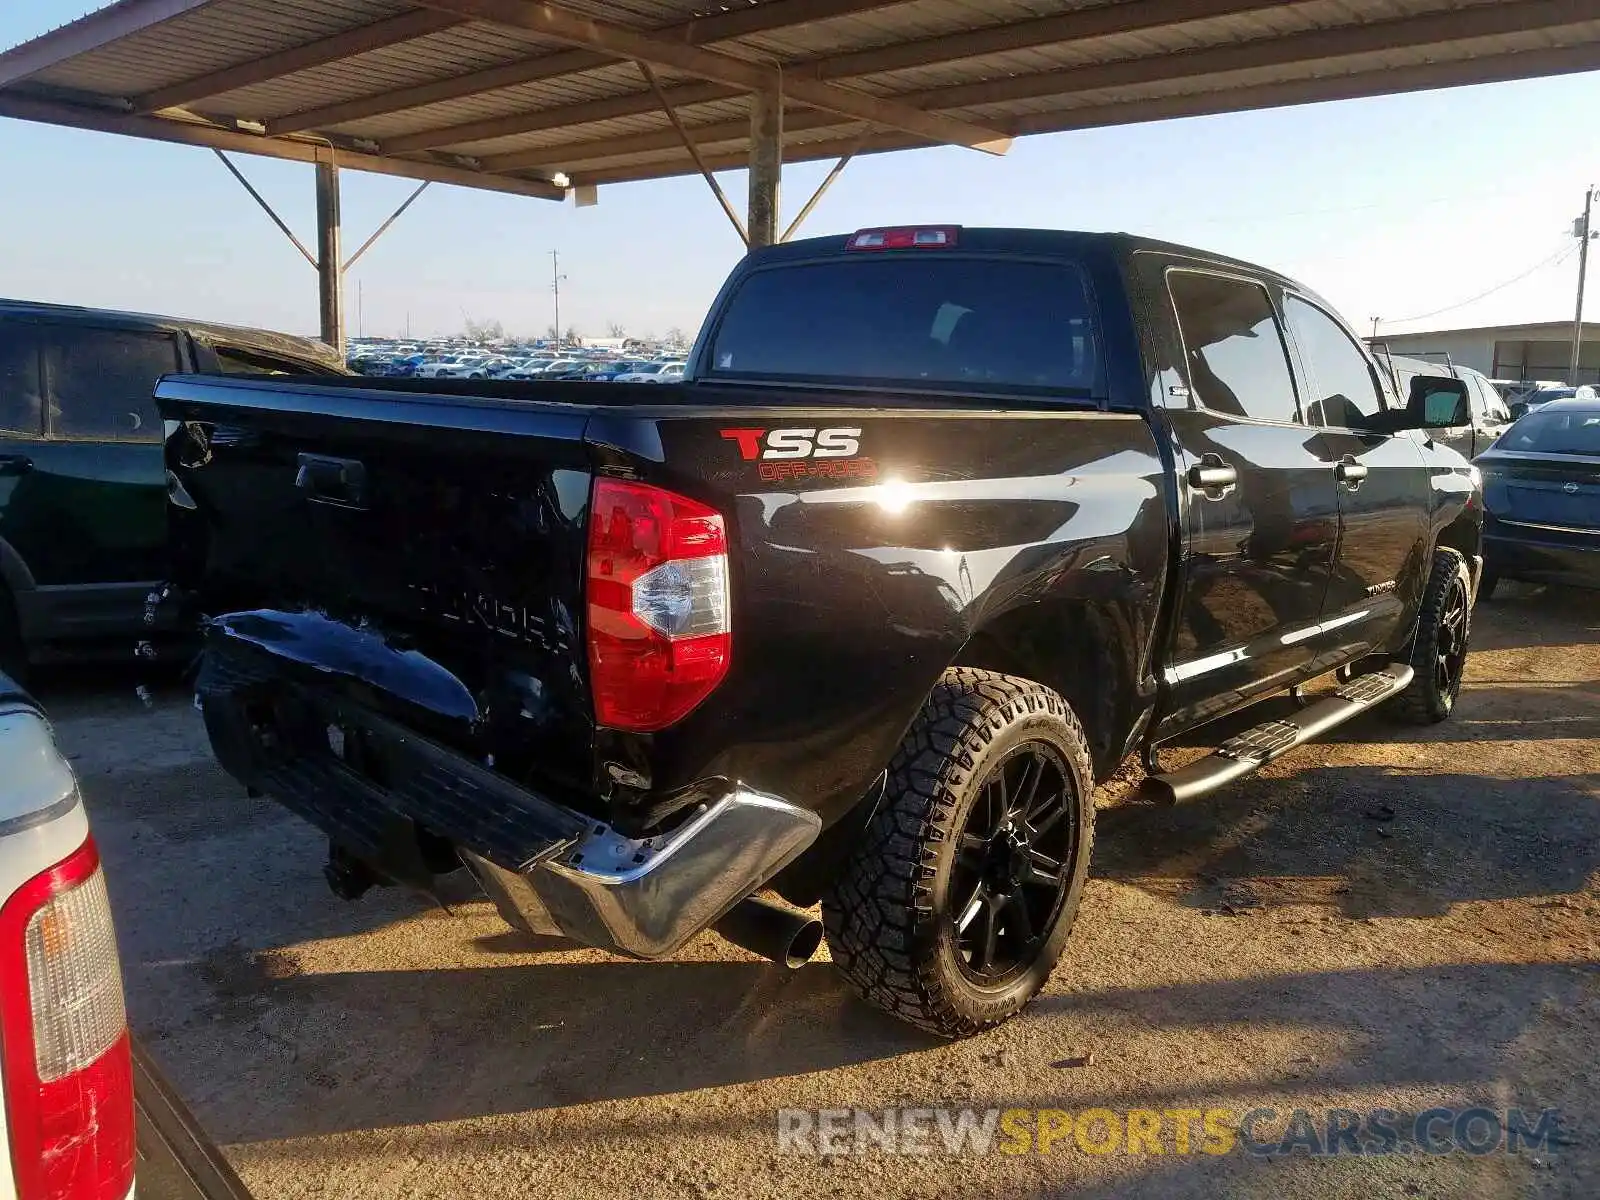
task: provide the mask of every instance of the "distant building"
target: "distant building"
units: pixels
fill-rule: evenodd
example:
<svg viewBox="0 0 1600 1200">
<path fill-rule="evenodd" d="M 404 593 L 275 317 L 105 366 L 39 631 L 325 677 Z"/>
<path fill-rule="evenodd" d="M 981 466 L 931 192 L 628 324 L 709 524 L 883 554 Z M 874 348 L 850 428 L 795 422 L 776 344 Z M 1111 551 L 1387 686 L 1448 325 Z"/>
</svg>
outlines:
<svg viewBox="0 0 1600 1200">
<path fill-rule="evenodd" d="M 1393 354 L 1443 360 L 1447 354 L 1451 362 L 1480 371 L 1496 379 L 1600 383 L 1600 322 L 1585 322 L 1581 345 L 1579 379 L 1568 380 L 1571 355 L 1572 321 L 1557 321 L 1521 325 L 1493 326 L 1397 334 L 1380 333 L 1376 340 L 1369 339 L 1381 356 L 1385 346 Z"/>
</svg>

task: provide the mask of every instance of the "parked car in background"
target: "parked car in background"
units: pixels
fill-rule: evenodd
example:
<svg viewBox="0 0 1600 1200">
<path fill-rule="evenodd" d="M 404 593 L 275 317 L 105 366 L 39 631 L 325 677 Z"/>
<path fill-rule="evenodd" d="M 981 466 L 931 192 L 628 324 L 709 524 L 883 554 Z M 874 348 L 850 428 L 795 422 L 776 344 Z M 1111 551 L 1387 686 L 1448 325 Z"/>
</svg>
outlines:
<svg viewBox="0 0 1600 1200">
<path fill-rule="evenodd" d="M 136 1158 L 134 1077 L 117 946 L 103 873 L 73 771 L 56 747 L 45 716 L 13 680 L 0 673 L 0 981 L 0 1076 L 3 1080 L 4 1115 L 0 1123 L 0 1176 L 6 1176 L 5 1195 L 27 1200 L 119 1200 L 133 1195 Z"/>
<path fill-rule="evenodd" d="M 168 318 L 17 301 L 0 301 L 0 667 L 19 673 L 30 659 L 95 650 L 131 655 L 134 637 L 163 632 L 161 618 L 146 626 L 146 599 L 167 573 L 167 482 L 161 454 L 162 426 L 151 395 L 160 376 L 181 371 L 225 374 L 346 375 L 341 355 L 319 342 L 272 333 Z"/>
<path fill-rule="evenodd" d="M 576 361 L 570 366 L 560 370 L 559 365 L 553 366 L 540 376 L 540 380 L 590 381 L 606 373 L 607 364 L 593 361 Z"/>
<path fill-rule="evenodd" d="M 1555 400 L 1520 418 L 1476 464 L 1482 475 L 1486 515 L 1483 596 L 1491 594 L 1500 578 L 1600 587 L 1600 401 L 1592 397 Z"/>
<path fill-rule="evenodd" d="M 508 369 L 513 365 L 511 360 L 495 356 L 470 356 L 464 356 L 433 373 L 434 378 L 444 378 L 485 379 L 497 377 L 497 373 Z"/>
<path fill-rule="evenodd" d="M 1528 394 L 1542 387 L 1560 386 L 1559 381 L 1535 381 L 1496 379 L 1491 381 L 1509 406 L 1522 399 Z"/>
<path fill-rule="evenodd" d="M 516 380 L 524 380 L 538 377 L 556 360 L 546 357 L 527 358 L 513 366 L 506 374 L 506 378 Z"/>
<path fill-rule="evenodd" d="M 869 230 L 760 248 L 734 268 L 670 405 L 645 390 L 538 381 L 511 390 L 441 380 L 435 394 L 367 379 L 316 385 L 178 377 L 160 385 L 170 464 L 188 499 L 174 532 L 188 587 L 212 616 L 197 692 L 222 767 L 318 825 L 339 848 L 335 880 L 432 886 L 435 873 L 468 866 L 513 925 L 638 957 L 661 958 L 707 927 L 783 963 L 805 961 L 824 933 L 805 909 L 820 901 L 833 963 L 865 998 L 936 1034 L 965 1037 L 1009 1018 L 1044 986 L 1069 936 L 1089 871 L 1097 784 L 1142 753 L 1149 797 L 1171 804 L 1222 787 L 1378 704 L 1418 724 L 1447 719 L 1460 690 L 1481 557 L 1481 499 L 1470 464 L 1450 447 L 1412 436 L 1427 414 L 1399 405 L 1366 348 L 1316 294 L 1275 272 L 1205 252 L 1121 235 L 948 227 Z M 1210 755 L 1162 766 L 1161 748 L 1218 718 L 1337 670 L 1345 677 L 1302 707 L 1265 714 Z"/>
<path fill-rule="evenodd" d="M 464 369 L 469 369 L 476 359 L 460 354 L 447 353 L 433 356 L 418 364 L 412 373 L 416 378 L 444 378 L 461 377 L 460 372 Z"/>
<path fill-rule="evenodd" d="M 683 380 L 683 363 L 661 363 L 659 370 L 653 371 L 638 382 L 645 384 L 680 384 Z"/>
<path fill-rule="evenodd" d="M 549 362 L 536 374 L 540 380 L 560 378 L 584 365 L 582 360 L 574 358 L 561 358 Z"/>
<path fill-rule="evenodd" d="M 1511 404 L 1510 409 L 1514 417 L 1520 417 L 1528 413 L 1535 412 L 1550 403 L 1560 400 L 1576 399 L 1581 400 L 1594 400 L 1597 396 L 1596 389 L 1589 385 L 1542 384 L 1518 401 Z"/>
<path fill-rule="evenodd" d="M 663 368 L 666 364 L 662 362 L 646 362 L 634 365 L 634 369 L 616 377 L 615 381 L 630 383 L 647 382 Z"/>
<path fill-rule="evenodd" d="M 1490 447 L 1511 423 L 1510 409 L 1491 380 L 1478 371 L 1444 362 L 1405 357 L 1392 357 L 1387 360 L 1399 396 L 1411 397 L 1416 389 L 1422 390 L 1430 424 L 1425 436 L 1450 446 L 1470 460 Z"/>
<path fill-rule="evenodd" d="M 640 364 L 633 361 L 610 361 L 597 364 L 600 369 L 591 373 L 588 377 L 593 381 L 616 382 L 622 376 L 632 373 Z"/>
<path fill-rule="evenodd" d="M 381 373 L 382 377 L 408 378 L 414 376 L 417 368 L 428 360 L 428 356 L 421 352 L 413 352 L 392 358 Z"/>
</svg>

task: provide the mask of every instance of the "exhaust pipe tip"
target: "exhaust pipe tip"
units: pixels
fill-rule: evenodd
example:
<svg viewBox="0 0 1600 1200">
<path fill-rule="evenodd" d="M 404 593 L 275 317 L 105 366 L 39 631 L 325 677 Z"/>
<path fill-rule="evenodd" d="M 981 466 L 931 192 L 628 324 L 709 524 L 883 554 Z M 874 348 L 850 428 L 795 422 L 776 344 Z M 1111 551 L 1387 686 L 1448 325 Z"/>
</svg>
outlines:
<svg viewBox="0 0 1600 1200">
<path fill-rule="evenodd" d="M 810 961 L 820 947 L 824 936 L 824 928 L 822 922 L 815 918 L 807 918 L 802 926 L 791 940 L 783 961 L 786 967 L 793 969 L 803 966 Z"/>
<path fill-rule="evenodd" d="M 806 964 L 820 948 L 824 933 L 821 921 L 803 912 L 754 897 L 747 897 L 712 926 L 720 935 L 734 944 L 791 969 L 796 969 Z"/>
</svg>

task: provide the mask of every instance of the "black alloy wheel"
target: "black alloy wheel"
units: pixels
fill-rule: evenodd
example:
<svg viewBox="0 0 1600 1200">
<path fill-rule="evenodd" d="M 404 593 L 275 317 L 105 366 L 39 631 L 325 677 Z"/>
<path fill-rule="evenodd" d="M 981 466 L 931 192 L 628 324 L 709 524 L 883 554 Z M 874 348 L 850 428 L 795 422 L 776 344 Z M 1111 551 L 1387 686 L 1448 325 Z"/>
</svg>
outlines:
<svg viewBox="0 0 1600 1200">
<path fill-rule="evenodd" d="M 977 668 L 955 667 L 943 673 L 890 763 L 882 797 L 821 902 L 832 961 L 864 998 L 902 1019 L 943 1037 L 969 1036 L 1013 1017 L 1044 987 L 1069 938 L 1087 879 L 1094 823 L 1094 777 L 1085 731 L 1061 694 L 1036 681 Z"/>
<path fill-rule="evenodd" d="M 1017 746 L 993 767 L 969 813 L 960 838 L 948 893 L 951 902 L 948 914 L 962 971 L 985 987 L 1001 984 L 1034 962 L 1067 894 L 1067 872 L 1078 838 L 1072 779 L 1059 753 L 1047 743 L 1034 741 Z"/>
<path fill-rule="evenodd" d="M 1459 696 L 1469 651 L 1472 601 L 1471 582 L 1465 559 L 1453 549 L 1437 550 L 1419 608 L 1416 630 L 1401 660 L 1409 663 L 1415 673 L 1411 682 L 1394 700 L 1395 711 L 1412 723 L 1435 724 L 1450 717 Z"/>
<path fill-rule="evenodd" d="M 1449 588 L 1434 647 L 1434 663 L 1435 685 L 1440 692 L 1456 696 L 1459 691 L 1467 657 L 1470 601 L 1466 580 L 1455 575 Z"/>
</svg>

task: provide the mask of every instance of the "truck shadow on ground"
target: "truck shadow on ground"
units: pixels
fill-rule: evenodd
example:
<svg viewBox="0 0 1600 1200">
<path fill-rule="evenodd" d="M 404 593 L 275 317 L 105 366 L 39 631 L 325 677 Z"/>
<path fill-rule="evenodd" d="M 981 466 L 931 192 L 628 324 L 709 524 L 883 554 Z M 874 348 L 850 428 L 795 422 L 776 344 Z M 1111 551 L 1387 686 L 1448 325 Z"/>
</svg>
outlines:
<svg viewBox="0 0 1600 1200">
<path fill-rule="evenodd" d="M 1464 686 L 1450 720 L 1433 726 L 1408 725 L 1392 719 L 1381 709 L 1340 727 L 1322 739 L 1323 744 L 1378 743 L 1480 743 L 1501 741 L 1528 742 L 1550 739 L 1600 739 L 1600 683 L 1585 680 L 1533 681 L 1473 679 Z"/>
<path fill-rule="evenodd" d="M 250 1143 L 362 1130 L 391 1130 L 404 1139 L 434 1135 L 411 1127 L 768 1082 L 761 1099 L 736 1104 L 745 1133 L 774 1106 L 850 1102 L 802 1077 L 887 1060 L 927 1082 L 903 1103 L 961 1102 L 948 1064 L 971 1058 L 982 1041 L 948 1049 L 860 1003 L 826 964 L 789 972 L 756 961 L 692 960 L 722 948 L 694 942 L 676 962 L 638 963 L 602 958 L 566 943 L 520 940 L 478 920 L 454 936 L 497 959 L 458 967 L 301 973 L 294 956 L 230 945 L 190 963 L 147 956 L 129 969 L 140 1032 L 221 1142 Z M 1190 1104 L 1197 1095 L 1252 1104 L 1263 1091 L 1439 1084 L 1482 1090 L 1503 1074 L 1502 1055 L 1547 1009 L 1582 1002 L 1600 975 L 1591 953 L 1596 904 L 1582 889 L 1600 863 L 1600 775 L 1511 781 L 1355 767 L 1310 769 L 1286 779 L 1252 781 L 1199 803 L 1170 810 L 1129 805 L 1102 813 L 1095 875 L 1221 913 L 1289 904 L 1325 904 L 1345 917 L 1445 915 L 1457 901 L 1539 896 L 1584 908 L 1548 914 L 1574 927 L 1573 962 L 1336 970 L 1147 989 L 1073 986 L 1071 960 L 1025 1020 L 1112 1028 L 1113 1038 L 1197 1032 L 1237 1042 L 1253 1027 L 1304 1028 L 1325 1042 L 1331 1031 L 1349 1051 L 1280 1079 L 1199 1072 L 1179 1092 L 1059 1076 L 1070 1094 L 1049 1093 L 1048 1102 L 1155 1107 Z M 637 1110 L 622 1108 L 562 1119 L 563 1137 L 616 1137 Z M 455 1125 L 447 1134 L 456 1151 L 507 1137 Z M 1419 1053 L 1420 1019 L 1438 1048 Z M 351 922 L 366 925 L 360 906 L 339 906 Z"/>
<path fill-rule="evenodd" d="M 1585 589 L 1529 584 L 1512 581 L 1500 584 L 1493 601 L 1479 600 L 1474 611 L 1471 646 L 1474 651 L 1499 651 L 1573 643 L 1592 643 L 1600 639 L 1600 592 Z"/>
<path fill-rule="evenodd" d="M 682 1092 L 809 1074 L 927 1050 L 937 1043 L 856 1000 L 826 963 L 790 971 L 755 961 L 576 961 L 557 951 L 536 963 L 462 969 L 280 974 L 270 956 L 255 956 L 250 976 L 241 959 L 225 993 L 196 1005 L 183 1023 L 147 1034 L 147 1043 L 202 1114 L 210 1134 L 226 1143 L 435 1122 Z M 205 977 L 155 983 L 158 966 L 138 972 L 131 986 L 165 991 L 211 989 L 215 981 Z M 219 1080 L 206 1064 L 230 1063 L 229 1078 Z"/>
<path fill-rule="evenodd" d="M 1558 896 L 1581 892 L 1600 864 L 1600 774 L 1515 779 L 1370 766 L 1312 767 L 1285 778 L 1255 779 L 1189 804 L 1170 808 L 1130 804 L 1099 813 L 1094 874 L 1139 887 L 1191 907 L 1225 910 L 1294 904 L 1324 904 L 1349 917 L 1444 915 L 1456 902 Z"/>
<path fill-rule="evenodd" d="M 872 1087 L 871 1077 L 853 1076 L 846 1090 L 795 1077 L 926 1050 L 922 1084 L 897 1090 L 893 1104 L 936 1106 L 970 1104 L 971 1076 L 983 1073 L 981 1041 L 937 1049 L 851 1000 L 820 965 L 785 976 L 761 966 L 723 963 L 607 964 L 474 971 L 356 972 L 260 981 L 273 1016 L 232 1030 L 233 1042 L 212 1034 L 155 1050 L 203 1115 L 210 1134 L 226 1143 L 250 1143 L 376 1129 L 415 1152 L 434 1142 L 456 1154 L 509 1145 L 506 1126 L 428 1125 L 769 1081 L 760 1094 L 686 1115 L 624 1106 L 560 1117 L 565 1144 L 625 1141 L 634 1122 L 640 1136 L 723 1134 L 760 1134 L 776 1107 L 851 1103 L 850 1088 Z M 1506 1058 L 1553 1013 L 1585 1004 L 1600 978 L 1600 963 L 1558 964 L 1476 964 L 1327 971 L 1155 988 L 1085 989 L 1044 995 L 1023 1019 L 1049 1026 L 1090 1021 L 1110 1041 L 1191 1034 L 1235 1047 L 1232 1055 L 1202 1059 L 1169 1088 L 1093 1071 L 1033 1077 L 1028 1089 L 988 1071 L 981 1106 L 1129 1107 L 1254 1106 L 1275 1090 L 1309 1094 L 1424 1085 L 1483 1102 L 1504 1079 Z M 1324 1060 L 1304 1056 L 1289 1074 L 1244 1070 L 1251 1029 L 1303 1030 L 1346 1049 Z M 1514 1097 L 1512 1103 L 1579 1108 L 1590 1103 L 1579 1079 L 1553 1094 Z M 234 1065 L 225 1084 L 202 1072 L 205 1051 Z M 322 1163 L 339 1157 L 337 1147 L 306 1147 Z M 1045 1063 L 1013 1064 L 1030 1073 Z"/>
</svg>

